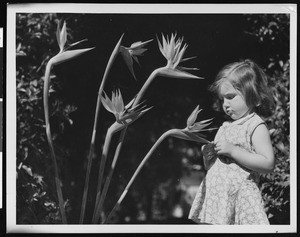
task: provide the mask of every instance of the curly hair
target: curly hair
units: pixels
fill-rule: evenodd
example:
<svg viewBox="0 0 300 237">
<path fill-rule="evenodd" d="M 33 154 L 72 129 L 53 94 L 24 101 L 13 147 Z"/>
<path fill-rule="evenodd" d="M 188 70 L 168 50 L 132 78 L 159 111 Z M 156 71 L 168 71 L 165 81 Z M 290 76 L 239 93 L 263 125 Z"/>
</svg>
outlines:
<svg viewBox="0 0 300 237">
<path fill-rule="evenodd" d="M 267 117 L 271 116 L 275 107 L 274 99 L 271 91 L 267 84 L 267 77 L 263 70 L 254 62 L 251 60 L 247 59 L 242 61 L 231 63 L 223 67 L 217 75 L 215 80 L 213 84 L 209 87 L 209 90 L 217 94 L 219 99 L 219 95 L 220 85 L 225 81 L 229 81 L 236 90 L 240 92 L 243 96 L 248 107 L 250 108 L 259 115 L 263 117 Z"/>
</svg>

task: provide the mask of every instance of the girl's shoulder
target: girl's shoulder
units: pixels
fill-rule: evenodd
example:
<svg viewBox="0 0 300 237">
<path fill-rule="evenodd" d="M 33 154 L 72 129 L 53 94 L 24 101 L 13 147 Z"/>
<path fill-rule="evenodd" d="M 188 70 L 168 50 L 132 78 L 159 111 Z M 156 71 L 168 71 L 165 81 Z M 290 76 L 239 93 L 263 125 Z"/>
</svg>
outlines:
<svg viewBox="0 0 300 237">
<path fill-rule="evenodd" d="M 246 126 L 249 133 L 252 134 L 257 127 L 262 124 L 264 124 L 267 128 L 267 125 L 265 121 L 258 115 L 255 113 L 252 118 L 248 120 Z"/>
<path fill-rule="evenodd" d="M 254 114 L 250 120 L 249 118 L 249 124 L 257 125 L 261 124 L 265 124 L 265 122 L 260 116 L 255 113 Z"/>
</svg>

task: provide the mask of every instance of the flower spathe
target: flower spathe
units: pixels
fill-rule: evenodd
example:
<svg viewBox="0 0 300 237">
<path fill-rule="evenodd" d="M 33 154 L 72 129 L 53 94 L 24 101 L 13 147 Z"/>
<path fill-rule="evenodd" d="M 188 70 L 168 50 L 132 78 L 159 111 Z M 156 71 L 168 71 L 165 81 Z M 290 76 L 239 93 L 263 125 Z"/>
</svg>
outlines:
<svg viewBox="0 0 300 237">
<path fill-rule="evenodd" d="M 217 128 L 204 129 L 207 127 L 211 124 L 212 118 L 210 119 L 204 120 L 197 122 L 195 122 L 199 113 L 203 110 L 199 108 L 199 104 L 192 112 L 188 118 L 187 120 L 187 124 L 186 128 L 182 129 L 174 129 L 172 133 L 172 136 L 182 139 L 187 140 L 203 143 L 209 143 L 209 141 L 204 138 L 203 139 L 203 135 L 199 132 L 209 131 Z"/>
<path fill-rule="evenodd" d="M 165 38 L 163 34 L 162 37 L 162 43 L 160 42 L 158 38 L 157 39 L 160 51 L 167 60 L 167 65 L 163 68 L 160 70 L 160 74 L 167 77 L 183 78 L 183 79 L 187 78 L 194 79 L 204 79 L 201 77 L 199 77 L 185 71 L 188 70 L 198 70 L 198 68 L 188 68 L 179 66 L 179 63 L 194 58 L 194 57 L 187 58 L 183 58 L 183 56 L 188 46 L 187 43 L 183 44 L 183 37 L 176 40 L 176 34 L 172 34 L 170 38 L 170 40 L 168 36 Z"/>
<path fill-rule="evenodd" d="M 101 96 L 101 101 L 103 105 L 107 110 L 115 115 L 116 121 L 118 123 L 124 125 L 131 123 L 137 119 L 141 116 L 151 108 L 144 109 L 145 106 L 140 107 L 140 104 L 133 106 L 134 102 L 136 98 L 135 98 L 131 101 L 125 106 L 122 97 L 120 90 L 119 89 L 114 92 L 112 92 L 112 96 L 110 100 L 104 91 L 104 95 L 106 97 Z"/>
</svg>

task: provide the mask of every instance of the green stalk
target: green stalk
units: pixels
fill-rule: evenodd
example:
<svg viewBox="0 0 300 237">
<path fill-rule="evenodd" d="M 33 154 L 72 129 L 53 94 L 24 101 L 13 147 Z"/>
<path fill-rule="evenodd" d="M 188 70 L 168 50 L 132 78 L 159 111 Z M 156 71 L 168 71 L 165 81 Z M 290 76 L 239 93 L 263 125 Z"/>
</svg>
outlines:
<svg viewBox="0 0 300 237">
<path fill-rule="evenodd" d="M 112 165 L 109 172 L 109 176 L 106 180 L 104 188 L 105 188 L 102 193 L 100 199 L 97 195 L 96 199 L 96 203 L 95 208 L 97 214 L 93 216 L 93 223 L 97 223 L 99 219 L 102 209 L 104 201 L 106 197 L 107 191 L 114 171 L 115 165 L 119 156 L 123 143 L 127 129 L 128 125 L 124 127 L 124 128 L 121 132 L 118 145 L 116 149 L 114 157 L 113 162 L 114 165 Z M 160 71 L 163 68 L 158 68 L 152 72 L 140 90 L 133 105 L 131 106 L 133 107 L 139 103 L 146 90 L 157 75 L 159 75 Z"/>
<path fill-rule="evenodd" d="M 50 74 L 52 66 L 52 62 L 53 58 L 51 58 L 47 64 L 46 67 L 44 79 L 44 110 L 46 127 L 46 131 L 47 139 L 50 149 L 51 156 L 54 166 L 54 173 L 55 177 L 56 189 L 59 203 L 60 213 L 61 211 L 62 220 L 63 224 L 67 224 L 67 220 L 64 207 L 64 203 L 63 196 L 61 188 L 60 183 L 58 168 L 55 154 L 52 138 L 50 126 L 48 101 L 49 93 L 49 88 Z"/>
<path fill-rule="evenodd" d="M 120 205 L 127 193 L 130 187 L 141 170 L 144 165 L 163 140 L 174 133 L 174 131 L 177 131 L 177 129 L 171 129 L 163 134 L 155 143 L 146 155 L 138 167 L 130 180 L 124 190 L 119 199 L 105 221 L 104 219 L 102 223 L 104 223 L 109 220 Z"/>
<path fill-rule="evenodd" d="M 88 192 L 89 180 L 91 170 L 92 160 L 92 156 L 94 152 L 95 146 L 96 132 L 99 118 L 99 114 L 101 105 L 101 97 L 106 80 L 108 76 L 108 74 L 112 66 L 115 59 L 119 52 L 119 48 L 123 35 L 122 35 L 114 49 L 111 55 L 107 65 L 105 71 L 101 84 L 99 88 L 95 115 L 93 129 L 90 146 L 88 158 L 87 170 L 86 173 L 84 190 L 82 202 L 80 218 L 79 223 L 82 224 L 84 220 L 86 204 L 87 196 Z"/>
</svg>

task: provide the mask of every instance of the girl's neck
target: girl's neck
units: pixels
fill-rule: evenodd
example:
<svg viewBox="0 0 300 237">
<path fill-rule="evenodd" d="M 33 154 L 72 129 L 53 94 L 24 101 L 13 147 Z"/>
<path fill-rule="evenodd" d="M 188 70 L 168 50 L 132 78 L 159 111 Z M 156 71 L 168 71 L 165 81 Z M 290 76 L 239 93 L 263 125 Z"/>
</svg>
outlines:
<svg viewBox="0 0 300 237">
<path fill-rule="evenodd" d="M 240 118 L 236 120 L 231 121 L 232 125 L 233 124 L 239 123 L 253 116 L 255 113 L 254 111 L 250 111 L 250 112 L 245 114 L 245 115 Z"/>
</svg>

